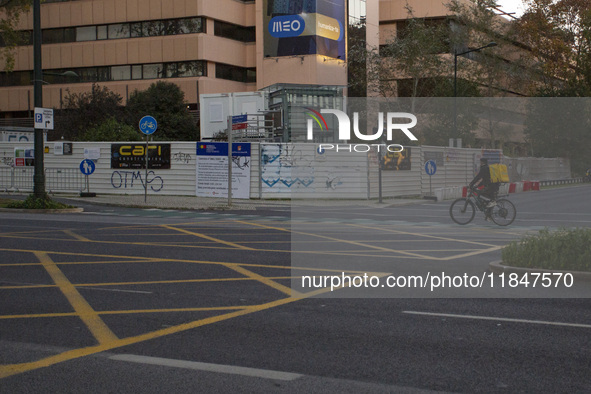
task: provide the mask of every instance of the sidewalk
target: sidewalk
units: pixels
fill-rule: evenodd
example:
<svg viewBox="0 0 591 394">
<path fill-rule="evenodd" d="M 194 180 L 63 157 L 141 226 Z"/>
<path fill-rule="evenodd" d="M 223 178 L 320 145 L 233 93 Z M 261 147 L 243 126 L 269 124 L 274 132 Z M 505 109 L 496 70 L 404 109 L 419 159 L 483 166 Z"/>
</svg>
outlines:
<svg viewBox="0 0 591 394">
<path fill-rule="evenodd" d="M 202 210 L 253 210 L 265 208 L 281 207 L 288 208 L 292 206 L 342 207 L 353 206 L 357 207 L 380 208 L 427 203 L 432 203 L 432 201 L 416 198 L 398 199 L 384 199 L 381 204 L 377 200 L 347 200 L 333 199 L 313 200 L 309 199 L 287 200 L 264 200 L 252 199 L 248 200 L 238 199 L 233 199 L 229 207 L 227 198 L 219 198 L 184 196 L 148 195 L 146 203 L 144 195 L 98 195 L 94 197 L 81 197 L 77 195 L 56 195 L 52 198 L 59 199 L 63 198 L 75 202 L 104 205 L 144 208 L 175 209 Z"/>
</svg>

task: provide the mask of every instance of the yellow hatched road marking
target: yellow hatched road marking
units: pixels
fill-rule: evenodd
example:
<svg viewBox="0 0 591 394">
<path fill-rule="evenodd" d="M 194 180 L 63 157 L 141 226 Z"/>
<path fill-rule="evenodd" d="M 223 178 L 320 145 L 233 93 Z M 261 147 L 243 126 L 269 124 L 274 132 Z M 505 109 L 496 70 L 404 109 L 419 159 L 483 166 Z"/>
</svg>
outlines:
<svg viewBox="0 0 591 394">
<path fill-rule="evenodd" d="M 226 264 L 227 267 L 237 272 L 241 273 L 250 278 L 260 282 L 281 292 L 289 296 L 300 297 L 301 293 L 294 291 L 289 287 L 283 285 L 274 281 L 267 277 L 262 276 L 244 268 L 237 264 Z"/>
<path fill-rule="evenodd" d="M 181 332 L 245 315 L 266 310 L 287 304 L 330 291 L 330 289 L 319 289 L 319 290 L 308 293 L 302 298 L 289 297 L 263 304 L 249 307 L 244 309 L 183 324 L 167 328 L 132 337 L 122 339 L 118 339 L 105 343 L 94 346 L 67 351 L 63 353 L 32 362 L 8 365 L 0 365 L 0 379 L 29 371 L 54 365 L 63 362 L 126 346 L 150 340 Z"/>
<path fill-rule="evenodd" d="M 101 311 L 96 313 L 99 315 L 110 315 L 133 314 L 171 313 L 186 312 L 220 311 L 231 310 L 242 310 L 251 307 L 251 306 L 244 305 L 242 306 L 212 307 L 186 308 L 155 309 L 131 310 Z M 12 315 L 8 315 L 0 316 L 0 320 L 20 319 L 41 318 L 68 317 L 74 317 L 79 315 L 74 312 L 68 312 L 66 313 L 56 313 L 34 314 Z"/>
<path fill-rule="evenodd" d="M 86 242 L 90 242 L 91 240 L 80 235 L 70 230 L 63 230 L 63 233 L 72 237 L 77 240 Z"/>
<path fill-rule="evenodd" d="M 236 248 L 246 250 L 255 250 L 255 249 L 241 245 L 231 242 L 208 236 L 204 234 L 190 231 L 183 229 L 167 225 L 162 225 L 162 227 L 192 235 L 212 241 Z"/>
<path fill-rule="evenodd" d="M 284 228 L 268 226 L 256 223 L 247 222 L 239 221 L 235 221 L 243 224 L 249 224 L 253 226 L 287 232 L 294 234 L 306 235 L 309 236 L 352 245 L 359 246 L 370 249 L 392 253 L 400 254 L 413 257 L 428 259 L 431 257 L 415 253 L 413 253 L 377 246 L 356 241 L 346 240 L 322 235 L 311 233 L 301 232 L 284 229 Z M 332 252 L 323 252 L 307 251 L 304 253 L 332 254 Z M 342 255 L 347 252 L 341 252 Z"/>
<path fill-rule="evenodd" d="M 96 312 L 80 294 L 58 267 L 51 259 L 47 253 L 39 252 L 34 253 L 48 273 L 67 299 L 78 315 L 99 343 L 104 344 L 111 342 L 118 339 L 115 335 L 100 318 Z"/>
</svg>

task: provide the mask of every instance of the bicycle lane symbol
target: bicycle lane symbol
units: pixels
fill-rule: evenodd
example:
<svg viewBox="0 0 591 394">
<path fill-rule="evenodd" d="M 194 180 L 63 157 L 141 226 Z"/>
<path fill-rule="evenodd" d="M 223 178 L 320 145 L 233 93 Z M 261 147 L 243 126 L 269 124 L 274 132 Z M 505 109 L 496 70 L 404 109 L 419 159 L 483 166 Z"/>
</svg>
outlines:
<svg viewBox="0 0 591 394">
<path fill-rule="evenodd" d="M 149 135 L 153 133 L 157 130 L 157 122 L 155 118 L 151 116 L 146 116 L 142 117 L 139 123 L 139 127 L 140 131 L 144 134 Z"/>
</svg>

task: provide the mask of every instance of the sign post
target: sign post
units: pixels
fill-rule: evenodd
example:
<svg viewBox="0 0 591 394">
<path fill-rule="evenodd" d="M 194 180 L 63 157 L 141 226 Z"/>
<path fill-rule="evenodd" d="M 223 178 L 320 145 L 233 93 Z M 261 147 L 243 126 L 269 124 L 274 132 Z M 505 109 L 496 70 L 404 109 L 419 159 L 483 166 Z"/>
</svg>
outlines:
<svg viewBox="0 0 591 394">
<path fill-rule="evenodd" d="M 145 158 L 145 173 L 144 186 L 145 190 L 144 201 L 146 204 L 147 200 L 148 175 L 148 165 L 149 135 L 153 134 L 157 129 L 157 122 L 155 118 L 151 116 L 147 115 L 140 119 L 139 128 L 142 133 L 146 135 Z"/>
<path fill-rule="evenodd" d="M 228 206 L 231 207 L 232 205 L 232 163 L 233 137 L 232 139 L 233 130 L 237 130 L 246 129 L 247 115 L 237 115 L 228 117 L 228 177 Z"/>
<path fill-rule="evenodd" d="M 433 160 L 429 160 L 425 162 L 425 171 L 427 175 L 429 175 L 430 196 L 432 196 L 433 195 L 432 190 L 432 176 L 436 173 L 437 167 L 436 162 Z"/>
<path fill-rule="evenodd" d="M 83 175 L 85 175 L 86 187 L 86 193 L 81 192 L 80 195 L 82 197 L 95 197 L 97 193 L 91 193 L 89 187 L 89 174 L 90 176 L 94 172 L 96 167 L 94 162 L 93 161 L 88 159 L 85 159 L 81 161 L 79 168 Z"/>
<path fill-rule="evenodd" d="M 42 108 L 42 90 L 41 51 L 40 37 L 41 31 L 35 22 L 35 31 L 38 35 L 35 39 L 35 48 L 34 61 L 35 65 L 34 90 L 34 102 L 35 106 L 34 111 L 34 170 L 34 194 L 36 198 L 42 198 L 45 194 L 44 153 L 44 134 L 45 130 L 54 130 L 53 117 L 53 109 L 46 108 Z M 34 18 L 40 18 L 37 14 L 38 8 L 34 12 Z M 38 7 L 39 2 L 35 1 L 34 8 Z"/>
</svg>

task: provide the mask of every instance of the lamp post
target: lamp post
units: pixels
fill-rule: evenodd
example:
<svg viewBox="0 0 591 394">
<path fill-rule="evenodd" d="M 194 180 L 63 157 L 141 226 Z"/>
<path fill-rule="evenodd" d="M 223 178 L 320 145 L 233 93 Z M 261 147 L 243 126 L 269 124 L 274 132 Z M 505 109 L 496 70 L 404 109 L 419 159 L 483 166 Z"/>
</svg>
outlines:
<svg viewBox="0 0 591 394">
<path fill-rule="evenodd" d="M 43 107 L 42 87 L 43 82 L 42 59 L 42 53 L 41 49 L 42 41 L 41 25 L 40 6 L 40 0 L 33 0 L 33 49 L 34 71 L 34 107 L 39 108 Z M 44 153 L 43 129 L 34 129 L 34 189 L 33 193 L 35 198 L 45 198 Z M 48 75 L 54 75 L 70 77 L 79 77 L 74 71 L 67 71 L 63 73 L 45 73 Z"/>
<path fill-rule="evenodd" d="M 467 53 L 477 52 L 483 49 L 497 46 L 497 42 L 491 42 L 486 45 L 481 47 L 465 51 L 459 53 L 456 51 L 454 51 L 454 135 L 457 139 L 458 132 L 457 127 L 457 74 L 458 56 L 469 54 Z"/>
<path fill-rule="evenodd" d="M 34 78 L 34 107 L 43 107 L 42 90 L 42 68 L 41 45 L 42 36 L 41 31 L 40 0 L 33 0 L 33 23 L 34 27 L 33 38 Z M 43 161 L 44 157 L 43 129 L 34 129 L 34 194 L 35 198 L 45 198 L 45 182 L 44 165 Z"/>
</svg>

